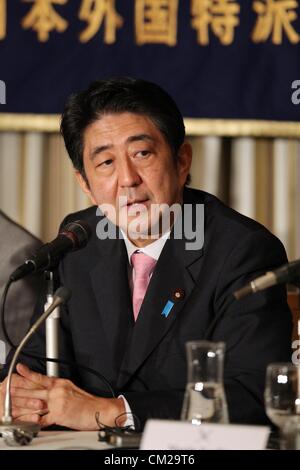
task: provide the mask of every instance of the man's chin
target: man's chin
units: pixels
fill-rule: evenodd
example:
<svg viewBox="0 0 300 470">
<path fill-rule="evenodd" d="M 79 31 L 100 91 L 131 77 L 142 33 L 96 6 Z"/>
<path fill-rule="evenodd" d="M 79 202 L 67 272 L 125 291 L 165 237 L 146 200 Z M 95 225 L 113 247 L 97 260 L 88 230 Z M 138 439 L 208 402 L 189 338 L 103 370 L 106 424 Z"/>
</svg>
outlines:
<svg viewBox="0 0 300 470">
<path fill-rule="evenodd" d="M 147 223 L 143 224 L 137 222 L 136 218 L 132 218 L 132 220 L 128 220 L 128 224 L 122 224 L 121 220 L 119 226 L 129 239 L 134 242 L 134 240 L 147 240 L 149 239 L 154 241 L 158 239 L 160 236 L 159 230 L 156 230 L 156 228 L 154 225 L 154 229 Z"/>
<path fill-rule="evenodd" d="M 145 233 L 139 232 L 134 232 L 130 231 L 132 232 L 128 232 L 128 238 L 134 242 L 136 240 L 140 240 L 138 241 L 144 240 L 150 242 L 152 242 L 160 238 L 160 234 L 159 233 L 155 234 L 148 232 L 143 232 Z"/>
</svg>

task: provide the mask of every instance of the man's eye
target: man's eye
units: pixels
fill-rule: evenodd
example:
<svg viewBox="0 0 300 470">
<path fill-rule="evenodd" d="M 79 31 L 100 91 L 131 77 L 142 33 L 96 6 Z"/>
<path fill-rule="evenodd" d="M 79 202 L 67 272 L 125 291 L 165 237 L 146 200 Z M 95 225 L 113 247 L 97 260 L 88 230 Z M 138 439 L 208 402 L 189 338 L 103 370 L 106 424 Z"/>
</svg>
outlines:
<svg viewBox="0 0 300 470">
<path fill-rule="evenodd" d="M 144 158 L 150 155 L 151 152 L 148 150 L 142 150 L 144 151 L 140 151 L 136 152 L 135 156 L 139 158 Z"/>
<path fill-rule="evenodd" d="M 107 159 L 109 160 L 106 160 L 102 162 L 98 165 L 99 167 L 102 166 L 108 166 L 112 163 L 112 159 Z"/>
</svg>

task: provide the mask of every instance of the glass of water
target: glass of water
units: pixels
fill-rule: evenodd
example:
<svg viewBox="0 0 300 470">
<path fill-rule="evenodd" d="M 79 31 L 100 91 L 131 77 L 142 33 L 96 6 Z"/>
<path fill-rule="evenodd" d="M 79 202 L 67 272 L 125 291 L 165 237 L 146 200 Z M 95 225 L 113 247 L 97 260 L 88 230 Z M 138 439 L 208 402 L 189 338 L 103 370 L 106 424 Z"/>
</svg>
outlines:
<svg viewBox="0 0 300 470">
<path fill-rule="evenodd" d="M 225 343 L 220 342 L 198 341 L 186 342 L 187 359 L 188 365 L 188 377 L 181 417 L 182 420 L 188 421 L 195 425 L 199 425 L 206 422 L 215 423 L 228 423 L 228 415 L 227 406 L 223 382 L 223 375 Z"/>
<path fill-rule="evenodd" d="M 270 364 L 267 368 L 265 395 L 265 400 L 266 412 L 271 421 L 282 430 L 287 420 L 295 416 L 300 415 L 300 367 L 290 363 L 279 363 L 277 364 Z"/>
</svg>

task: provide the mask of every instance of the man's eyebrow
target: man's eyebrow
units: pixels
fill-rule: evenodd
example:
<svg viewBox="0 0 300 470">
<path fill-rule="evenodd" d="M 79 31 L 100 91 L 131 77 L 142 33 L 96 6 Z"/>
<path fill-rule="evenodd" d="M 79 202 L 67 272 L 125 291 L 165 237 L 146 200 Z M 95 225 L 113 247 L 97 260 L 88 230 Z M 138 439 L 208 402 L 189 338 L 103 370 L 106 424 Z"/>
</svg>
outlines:
<svg viewBox="0 0 300 470">
<path fill-rule="evenodd" d="M 113 147 L 113 145 L 104 145 L 100 146 L 96 146 L 92 151 L 90 155 L 90 160 L 93 161 L 96 156 L 100 154 L 100 153 L 105 151 Z"/>
<path fill-rule="evenodd" d="M 151 135 L 147 134 L 139 134 L 137 135 L 131 136 L 127 138 L 126 142 L 131 143 L 131 142 L 142 141 L 149 141 L 154 142 L 155 140 Z"/>
<path fill-rule="evenodd" d="M 138 141 L 149 141 L 154 142 L 155 140 L 151 135 L 147 134 L 137 134 L 139 135 L 134 135 L 129 137 L 126 139 L 126 143 L 130 143 Z M 90 160 L 93 161 L 95 157 L 101 153 L 114 147 L 111 143 L 108 145 L 96 146 L 92 151 L 90 155 Z"/>
</svg>

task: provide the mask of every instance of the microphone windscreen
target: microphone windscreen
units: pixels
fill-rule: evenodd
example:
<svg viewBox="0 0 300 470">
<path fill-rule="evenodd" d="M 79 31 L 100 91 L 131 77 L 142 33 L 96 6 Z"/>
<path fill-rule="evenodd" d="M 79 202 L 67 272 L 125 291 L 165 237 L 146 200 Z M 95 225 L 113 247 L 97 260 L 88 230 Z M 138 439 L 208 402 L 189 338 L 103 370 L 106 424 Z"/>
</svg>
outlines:
<svg viewBox="0 0 300 470">
<path fill-rule="evenodd" d="M 62 228 L 59 235 L 63 235 L 70 239 L 73 243 L 73 247 L 71 251 L 74 251 L 83 248 L 88 242 L 90 238 L 92 233 L 90 225 L 85 221 L 80 220 L 69 223 Z"/>
<path fill-rule="evenodd" d="M 65 287 L 59 287 L 56 291 L 54 295 L 54 301 L 55 299 L 55 298 L 59 298 L 62 302 L 63 303 L 67 302 L 70 299 L 71 295 L 71 290 Z"/>
</svg>

